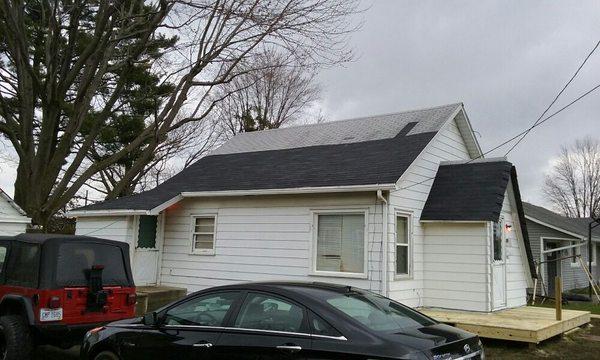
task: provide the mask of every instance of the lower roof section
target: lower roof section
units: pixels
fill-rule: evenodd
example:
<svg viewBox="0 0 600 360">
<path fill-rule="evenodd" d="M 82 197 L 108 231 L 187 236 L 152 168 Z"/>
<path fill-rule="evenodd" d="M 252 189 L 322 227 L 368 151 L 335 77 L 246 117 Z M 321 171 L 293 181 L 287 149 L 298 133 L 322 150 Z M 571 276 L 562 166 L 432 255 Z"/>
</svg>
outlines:
<svg viewBox="0 0 600 360">
<path fill-rule="evenodd" d="M 438 171 L 421 216 L 421 221 L 498 221 L 500 216 L 505 195 L 511 175 L 512 164 L 504 160 L 492 159 L 488 160 L 465 162 L 449 162 L 441 164 Z"/>
</svg>

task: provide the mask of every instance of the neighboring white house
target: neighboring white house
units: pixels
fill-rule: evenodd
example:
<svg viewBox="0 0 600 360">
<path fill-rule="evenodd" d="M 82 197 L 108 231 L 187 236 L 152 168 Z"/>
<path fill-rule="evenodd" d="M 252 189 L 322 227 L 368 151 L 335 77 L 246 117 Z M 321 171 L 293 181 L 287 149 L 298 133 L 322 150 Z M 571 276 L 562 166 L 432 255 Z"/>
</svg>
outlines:
<svg viewBox="0 0 600 360">
<path fill-rule="evenodd" d="M 533 264 L 514 167 L 504 159 L 479 160 L 482 154 L 462 104 L 453 104 L 432 108 L 386 115 L 248 133 L 237 135 L 214 152 L 154 189 L 140 194 L 100 203 L 74 210 L 69 214 L 77 218 L 76 233 L 130 242 L 135 281 L 139 285 L 157 284 L 186 287 L 190 291 L 237 282 L 273 280 L 336 282 L 373 290 L 409 305 L 485 311 L 526 305 L 526 287 L 531 286 Z"/>
<path fill-rule="evenodd" d="M 26 232 L 27 227 L 31 223 L 31 219 L 27 217 L 24 211 L 0 188 L 0 236 L 5 236 L 14 235 Z"/>
</svg>

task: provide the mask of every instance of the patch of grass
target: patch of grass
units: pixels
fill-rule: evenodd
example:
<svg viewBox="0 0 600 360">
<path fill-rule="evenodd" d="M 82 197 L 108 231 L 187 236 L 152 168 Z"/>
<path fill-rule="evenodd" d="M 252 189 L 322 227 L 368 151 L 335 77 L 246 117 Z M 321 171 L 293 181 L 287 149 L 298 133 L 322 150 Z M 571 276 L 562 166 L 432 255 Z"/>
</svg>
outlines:
<svg viewBox="0 0 600 360">
<path fill-rule="evenodd" d="M 567 304 L 563 304 L 563 309 L 567 310 L 571 310 L 590 311 L 592 314 L 596 314 L 600 315 L 600 304 L 595 304 L 591 302 L 577 302 L 571 301 Z M 553 300 L 546 300 L 543 304 L 537 303 L 531 306 L 554 308 L 555 304 Z"/>
<path fill-rule="evenodd" d="M 591 324 L 585 328 L 565 336 L 552 338 L 545 341 L 540 344 L 534 349 L 530 349 L 528 345 L 523 343 L 483 339 L 484 346 L 486 353 L 488 359 L 576 359 L 597 359 L 600 352 L 600 320 L 593 318 Z"/>
</svg>

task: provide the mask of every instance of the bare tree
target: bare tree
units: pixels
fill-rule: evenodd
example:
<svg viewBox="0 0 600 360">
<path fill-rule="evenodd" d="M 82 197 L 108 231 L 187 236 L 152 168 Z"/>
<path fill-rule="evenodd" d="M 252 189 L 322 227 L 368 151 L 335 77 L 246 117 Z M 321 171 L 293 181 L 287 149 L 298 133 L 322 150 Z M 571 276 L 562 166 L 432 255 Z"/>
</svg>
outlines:
<svg viewBox="0 0 600 360">
<path fill-rule="evenodd" d="M 191 123 L 203 121 L 223 98 L 212 97 L 214 87 L 232 81 L 251 70 L 239 67 L 242 62 L 252 63 L 252 58 L 267 48 L 276 48 L 290 60 L 318 65 L 339 63 L 348 60 L 351 54 L 347 47 L 347 35 L 355 29 L 348 19 L 357 9 L 358 0 L 104 0 L 95 2 L 81 1 L 14 0 L 0 2 L 0 131 L 11 143 L 19 159 L 15 189 L 15 200 L 37 224 L 45 225 L 50 217 L 69 202 L 88 181 L 129 156 L 130 162 L 118 182 L 111 184 L 109 198 L 118 196 L 155 161 L 155 154 L 171 133 Z M 91 162 L 90 157 L 109 124 L 133 111 L 143 122 L 143 126 L 130 141 L 109 147 Z M 138 109 L 145 93 L 150 91 L 149 98 L 161 98 L 154 110 Z"/>
<path fill-rule="evenodd" d="M 284 55 L 271 50 L 257 56 L 252 64 L 241 64 L 242 68 L 255 69 L 247 72 L 228 83 L 221 85 L 216 93 L 216 97 L 221 97 L 225 94 L 231 94 L 218 103 L 215 109 L 216 114 L 224 128 L 227 137 L 243 132 L 278 128 L 286 124 L 294 123 L 307 116 L 311 107 L 319 98 L 320 90 L 315 81 L 316 72 L 314 68 L 300 64 L 292 64 Z"/>
<path fill-rule="evenodd" d="M 571 147 L 563 146 L 559 157 L 549 174 L 545 176 L 544 192 L 555 207 L 568 217 L 600 217 L 600 140 L 589 137 L 576 141 Z"/>
</svg>

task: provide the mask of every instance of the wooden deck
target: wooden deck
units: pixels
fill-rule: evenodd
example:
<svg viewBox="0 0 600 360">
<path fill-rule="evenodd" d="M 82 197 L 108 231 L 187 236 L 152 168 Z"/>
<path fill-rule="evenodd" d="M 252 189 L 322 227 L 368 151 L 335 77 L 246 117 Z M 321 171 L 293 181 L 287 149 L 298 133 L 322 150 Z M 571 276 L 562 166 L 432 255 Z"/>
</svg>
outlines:
<svg viewBox="0 0 600 360">
<path fill-rule="evenodd" d="M 420 308 L 419 311 L 441 322 L 450 324 L 485 338 L 508 340 L 537 344 L 547 339 L 561 334 L 590 322 L 590 313 L 585 311 L 563 310 L 562 321 L 555 320 L 555 310 L 551 308 L 532 307 L 527 306 L 488 313 L 484 313 L 427 308 Z"/>
</svg>

